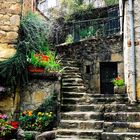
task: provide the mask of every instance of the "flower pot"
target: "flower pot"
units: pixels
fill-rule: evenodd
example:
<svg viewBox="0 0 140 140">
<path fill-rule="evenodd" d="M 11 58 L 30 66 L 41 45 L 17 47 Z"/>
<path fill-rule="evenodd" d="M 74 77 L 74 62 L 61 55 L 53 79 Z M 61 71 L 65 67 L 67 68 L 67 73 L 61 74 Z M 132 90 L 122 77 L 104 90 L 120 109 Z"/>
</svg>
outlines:
<svg viewBox="0 0 140 140">
<path fill-rule="evenodd" d="M 126 88 L 125 85 L 123 86 L 114 86 L 114 93 L 117 94 L 124 94 L 126 92 Z"/>
<path fill-rule="evenodd" d="M 28 66 L 28 71 L 32 73 L 44 73 L 45 72 L 45 68 L 36 67 L 32 66 Z"/>
</svg>

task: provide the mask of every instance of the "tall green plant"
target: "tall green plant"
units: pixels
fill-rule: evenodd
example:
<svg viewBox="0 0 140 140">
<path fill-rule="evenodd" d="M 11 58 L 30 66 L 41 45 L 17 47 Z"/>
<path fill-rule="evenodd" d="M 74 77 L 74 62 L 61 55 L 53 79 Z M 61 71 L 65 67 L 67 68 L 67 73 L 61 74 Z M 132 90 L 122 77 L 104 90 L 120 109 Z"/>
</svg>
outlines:
<svg viewBox="0 0 140 140">
<path fill-rule="evenodd" d="M 5 79 L 5 83 L 6 85 L 12 87 L 10 88 L 14 88 L 18 85 L 23 85 L 27 83 L 28 81 L 28 72 L 26 67 L 27 65 L 27 56 L 31 54 L 29 53 L 33 50 L 36 52 L 40 52 L 46 51 L 46 48 L 48 48 L 48 43 L 46 38 L 47 32 L 45 25 L 42 20 L 38 18 L 38 16 L 32 13 L 29 13 L 28 15 L 22 18 L 20 26 L 19 39 L 18 43 L 16 47 L 17 50 L 15 55 L 11 58 L 5 61 L 1 62 L 0 63 L 0 76 L 4 78 Z"/>
</svg>

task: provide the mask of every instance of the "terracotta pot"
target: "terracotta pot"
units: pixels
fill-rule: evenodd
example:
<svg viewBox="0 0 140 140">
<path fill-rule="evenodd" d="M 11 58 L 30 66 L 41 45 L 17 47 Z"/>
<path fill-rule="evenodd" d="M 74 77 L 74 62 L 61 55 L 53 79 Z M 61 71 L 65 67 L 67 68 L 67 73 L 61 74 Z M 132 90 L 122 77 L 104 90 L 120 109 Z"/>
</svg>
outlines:
<svg viewBox="0 0 140 140">
<path fill-rule="evenodd" d="M 28 66 L 28 71 L 32 73 L 44 73 L 45 72 L 45 68 L 41 68 L 32 66 Z"/>
<path fill-rule="evenodd" d="M 124 86 L 114 86 L 114 93 L 117 94 L 124 94 L 126 91 L 126 87 Z"/>
</svg>

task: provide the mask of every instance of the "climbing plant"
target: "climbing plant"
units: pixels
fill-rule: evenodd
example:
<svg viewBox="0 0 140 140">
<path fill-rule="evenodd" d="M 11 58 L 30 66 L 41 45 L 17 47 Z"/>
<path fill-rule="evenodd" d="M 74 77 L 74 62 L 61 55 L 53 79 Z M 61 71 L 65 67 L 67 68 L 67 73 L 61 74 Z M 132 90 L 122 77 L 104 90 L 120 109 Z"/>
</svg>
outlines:
<svg viewBox="0 0 140 140">
<path fill-rule="evenodd" d="M 27 56 L 29 56 L 31 52 L 31 51 L 40 52 L 46 51 L 46 48 L 47 50 L 49 46 L 46 38 L 47 32 L 45 25 L 41 19 L 36 15 L 32 13 L 28 13 L 27 16 L 23 17 L 21 20 L 19 35 L 18 44 L 17 42 L 16 50 L 17 50 L 15 55 L 11 58 L 2 62 L 0 62 L 0 75 L 5 81 L 5 85 L 11 87 L 11 88 L 15 88 L 18 85 L 25 85 L 27 82 L 28 84 L 28 77 L 27 64 L 28 66 L 27 60 Z"/>
</svg>

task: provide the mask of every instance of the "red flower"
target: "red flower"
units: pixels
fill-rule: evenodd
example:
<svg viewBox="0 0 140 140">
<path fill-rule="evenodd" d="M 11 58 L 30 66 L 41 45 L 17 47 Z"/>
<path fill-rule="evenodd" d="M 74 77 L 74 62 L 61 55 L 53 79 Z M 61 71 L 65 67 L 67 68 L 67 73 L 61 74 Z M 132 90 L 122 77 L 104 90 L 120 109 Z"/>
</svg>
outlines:
<svg viewBox="0 0 140 140">
<path fill-rule="evenodd" d="M 44 55 L 42 57 L 42 61 L 48 61 L 49 59 L 49 57 Z"/>
<path fill-rule="evenodd" d="M 118 76 L 119 77 L 115 78 L 115 80 L 119 80 L 122 79 Z"/>
<path fill-rule="evenodd" d="M 15 129 L 17 129 L 19 124 L 18 122 L 12 121 L 11 124 L 14 128 Z"/>
<path fill-rule="evenodd" d="M 40 62 L 41 60 L 44 61 L 48 61 L 49 59 L 49 57 L 45 55 L 41 54 L 34 54 L 34 56 L 38 58 Z"/>
</svg>

